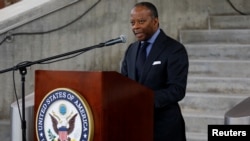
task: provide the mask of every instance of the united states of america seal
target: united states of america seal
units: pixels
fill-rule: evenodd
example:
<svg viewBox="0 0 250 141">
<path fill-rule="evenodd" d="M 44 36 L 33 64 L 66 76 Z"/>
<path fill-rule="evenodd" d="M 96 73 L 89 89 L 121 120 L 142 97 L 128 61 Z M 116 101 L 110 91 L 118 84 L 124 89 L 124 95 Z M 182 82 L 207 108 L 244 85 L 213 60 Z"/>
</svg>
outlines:
<svg viewBox="0 0 250 141">
<path fill-rule="evenodd" d="M 77 92 L 73 90 L 66 88 L 57 88 L 45 95 L 44 99 L 40 103 L 36 117 L 36 122 L 35 126 L 37 139 L 40 141 L 92 141 L 93 139 L 94 126 L 92 114 L 91 110 L 86 100 Z"/>
</svg>

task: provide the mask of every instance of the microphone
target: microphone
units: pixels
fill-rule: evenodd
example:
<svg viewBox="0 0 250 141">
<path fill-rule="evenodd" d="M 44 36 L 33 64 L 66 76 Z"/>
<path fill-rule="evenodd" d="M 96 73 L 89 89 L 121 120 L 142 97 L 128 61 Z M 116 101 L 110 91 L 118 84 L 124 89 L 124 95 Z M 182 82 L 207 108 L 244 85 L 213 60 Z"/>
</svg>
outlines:
<svg viewBox="0 0 250 141">
<path fill-rule="evenodd" d="M 110 40 L 105 42 L 104 45 L 104 46 L 108 46 L 113 45 L 119 43 L 125 43 L 126 41 L 126 36 L 124 35 L 120 35 L 120 37 L 113 39 Z"/>
</svg>

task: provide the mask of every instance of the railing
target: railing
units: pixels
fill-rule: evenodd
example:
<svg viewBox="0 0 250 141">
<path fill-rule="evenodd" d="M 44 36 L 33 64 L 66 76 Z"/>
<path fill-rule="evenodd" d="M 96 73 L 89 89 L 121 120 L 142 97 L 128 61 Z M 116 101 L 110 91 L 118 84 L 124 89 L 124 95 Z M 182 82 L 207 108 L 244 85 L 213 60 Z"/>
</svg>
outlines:
<svg viewBox="0 0 250 141">
<path fill-rule="evenodd" d="M 64 8 L 73 4 L 81 0 L 65 0 L 62 2 L 60 2 L 62 0 L 22 0 L 18 3 L 14 4 L 14 5 L 7 8 L 0 9 L 0 35 L 25 24 L 39 18 Z M 40 10 L 44 7 L 39 7 L 39 5 L 44 5 L 42 4 L 51 5 L 47 10 Z M 28 16 L 27 12 L 27 11 L 31 11 L 28 13 L 33 13 L 29 15 Z M 33 12 L 35 11 L 39 11 L 39 10 L 43 12 Z M 58 2 L 60 3 L 58 4 L 53 4 L 57 2 Z M 13 18 L 14 16 L 14 20 Z"/>
<path fill-rule="evenodd" d="M 226 113 L 224 119 L 224 123 L 227 125 L 232 125 L 234 124 L 239 125 L 243 124 L 248 125 L 250 124 L 250 110 L 248 109 L 250 105 L 250 97 L 248 97 L 228 111 Z"/>
</svg>

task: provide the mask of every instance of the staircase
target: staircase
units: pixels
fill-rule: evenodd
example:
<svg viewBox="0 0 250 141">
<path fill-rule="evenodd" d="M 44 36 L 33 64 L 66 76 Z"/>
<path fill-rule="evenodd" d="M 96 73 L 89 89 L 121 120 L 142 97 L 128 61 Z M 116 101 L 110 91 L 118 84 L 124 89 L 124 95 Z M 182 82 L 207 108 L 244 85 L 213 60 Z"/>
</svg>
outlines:
<svg viewBox="0 0 250 141">
<path fill-rule="evenodd" d="M 189 71 L 187 90 L 186 96 L 180 103 L 186 123 L 187 141 L 207 141 L 207 129 L 209 124 L 224 124 L 224 116 L 226 112 L 245 99 L 250 96 L 250 27 L 250 16 L 209 16 L 209 28 L 206 30 L 184 30 L 180 31 L 180 41 L 184 44 L 188 51 L 190 64 Z"/>
</svg>

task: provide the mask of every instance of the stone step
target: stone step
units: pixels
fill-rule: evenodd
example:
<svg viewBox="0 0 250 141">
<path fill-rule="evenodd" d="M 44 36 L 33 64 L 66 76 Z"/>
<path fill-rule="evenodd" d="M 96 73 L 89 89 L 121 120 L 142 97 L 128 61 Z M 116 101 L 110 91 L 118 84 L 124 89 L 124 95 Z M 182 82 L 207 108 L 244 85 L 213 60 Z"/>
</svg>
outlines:
<svg viewBox="0 0 250 141">
<path fill-rule="evenodd" d="M 225 121 L 225 113 L 230 109 L 239 103 L 246 98 L 248 97 L 246 96 L 239 96 L 220 94 L 195 93 L 187 93 L 187 94 L 184 100 L 180 102 L 180 104 L 186 125 L 187 139 L 189 141 L 206 141 L 207 139 L 207 131 L 208 125 L 216 124 L 221 125 L 223 125 Z"/>
<path fill-rule="evenodd" d="M 186 132 L 200 133 L 207 134 L 207 131 L 208 125 L 223 125 L 224 123 L 224 116 L 215 116 L 210 114 L 193 113 L 187 113 L 183 112 L 183 114 L 186 126 Z"/>
<path fill-rule="evenodd" d="M 207 141 L 208 140 L 207 137 L 207 133 L 200 133 L 190 132 L 186 132 L 186 135 L 187 141 Z"/>
<path fill-rule="evenodd" d="M 242 78 L 249 77 L 250 79 L 250 61 L 246 61 L 240 60 L 241 61 L 235 60 L 189 60 L 190 65 L 189 66 L 189 76 L 204 77 L 244 77 Z"/>
<path fill-rule="evenodd" d="M 208 114 L 216 116 L 224 116 L 226 112 L 239 103 L 243 100 L 247 98 L 250 95 L 243 95 L 237 94 L 239 95 L 229 94 L 209 93 L 187 93 L 185 97 L 182 101 L 179 102 L 181 108 L 183 112 L 190 113 L 199 113 Z"/>
<path fill-rule="evenodd" d="M 221 16 L 211 16 L 208 18 L 209 24 L 210 29 L 250 29 L 250 16 L 248 15 L 225 15 Z"/>
<path fill-rule="evenodd" d="M 250 44 L 250 29 L 244 29 L 240 30 L 240 29 L 221 30 L 217 29 L 219 30 L 181 30 L 180 33 L 180 41 L 184 44 Z"/>
<path fill-rule="evenodd" d="M 206 93 L 213 93 L 232 94 L 236 95 L 242 94 L 249 95 L 250 93 L 250 78 L 240 78 L 220 77 L 196 77 L 190 76 L 189 78 L 188 76 L 187 88 L 187 92 Z"/>
<path fill-rule="evenodd" d="M 201 44 L 197 45 L 193 44 L 185 44 L 189 57 L 189 59 L 210 60 L 219 60 L 217 59 L 224 60 L 250 60 L 250 44 L 232 44 L 228 45 L 224 44 Z"/>
</svg>

